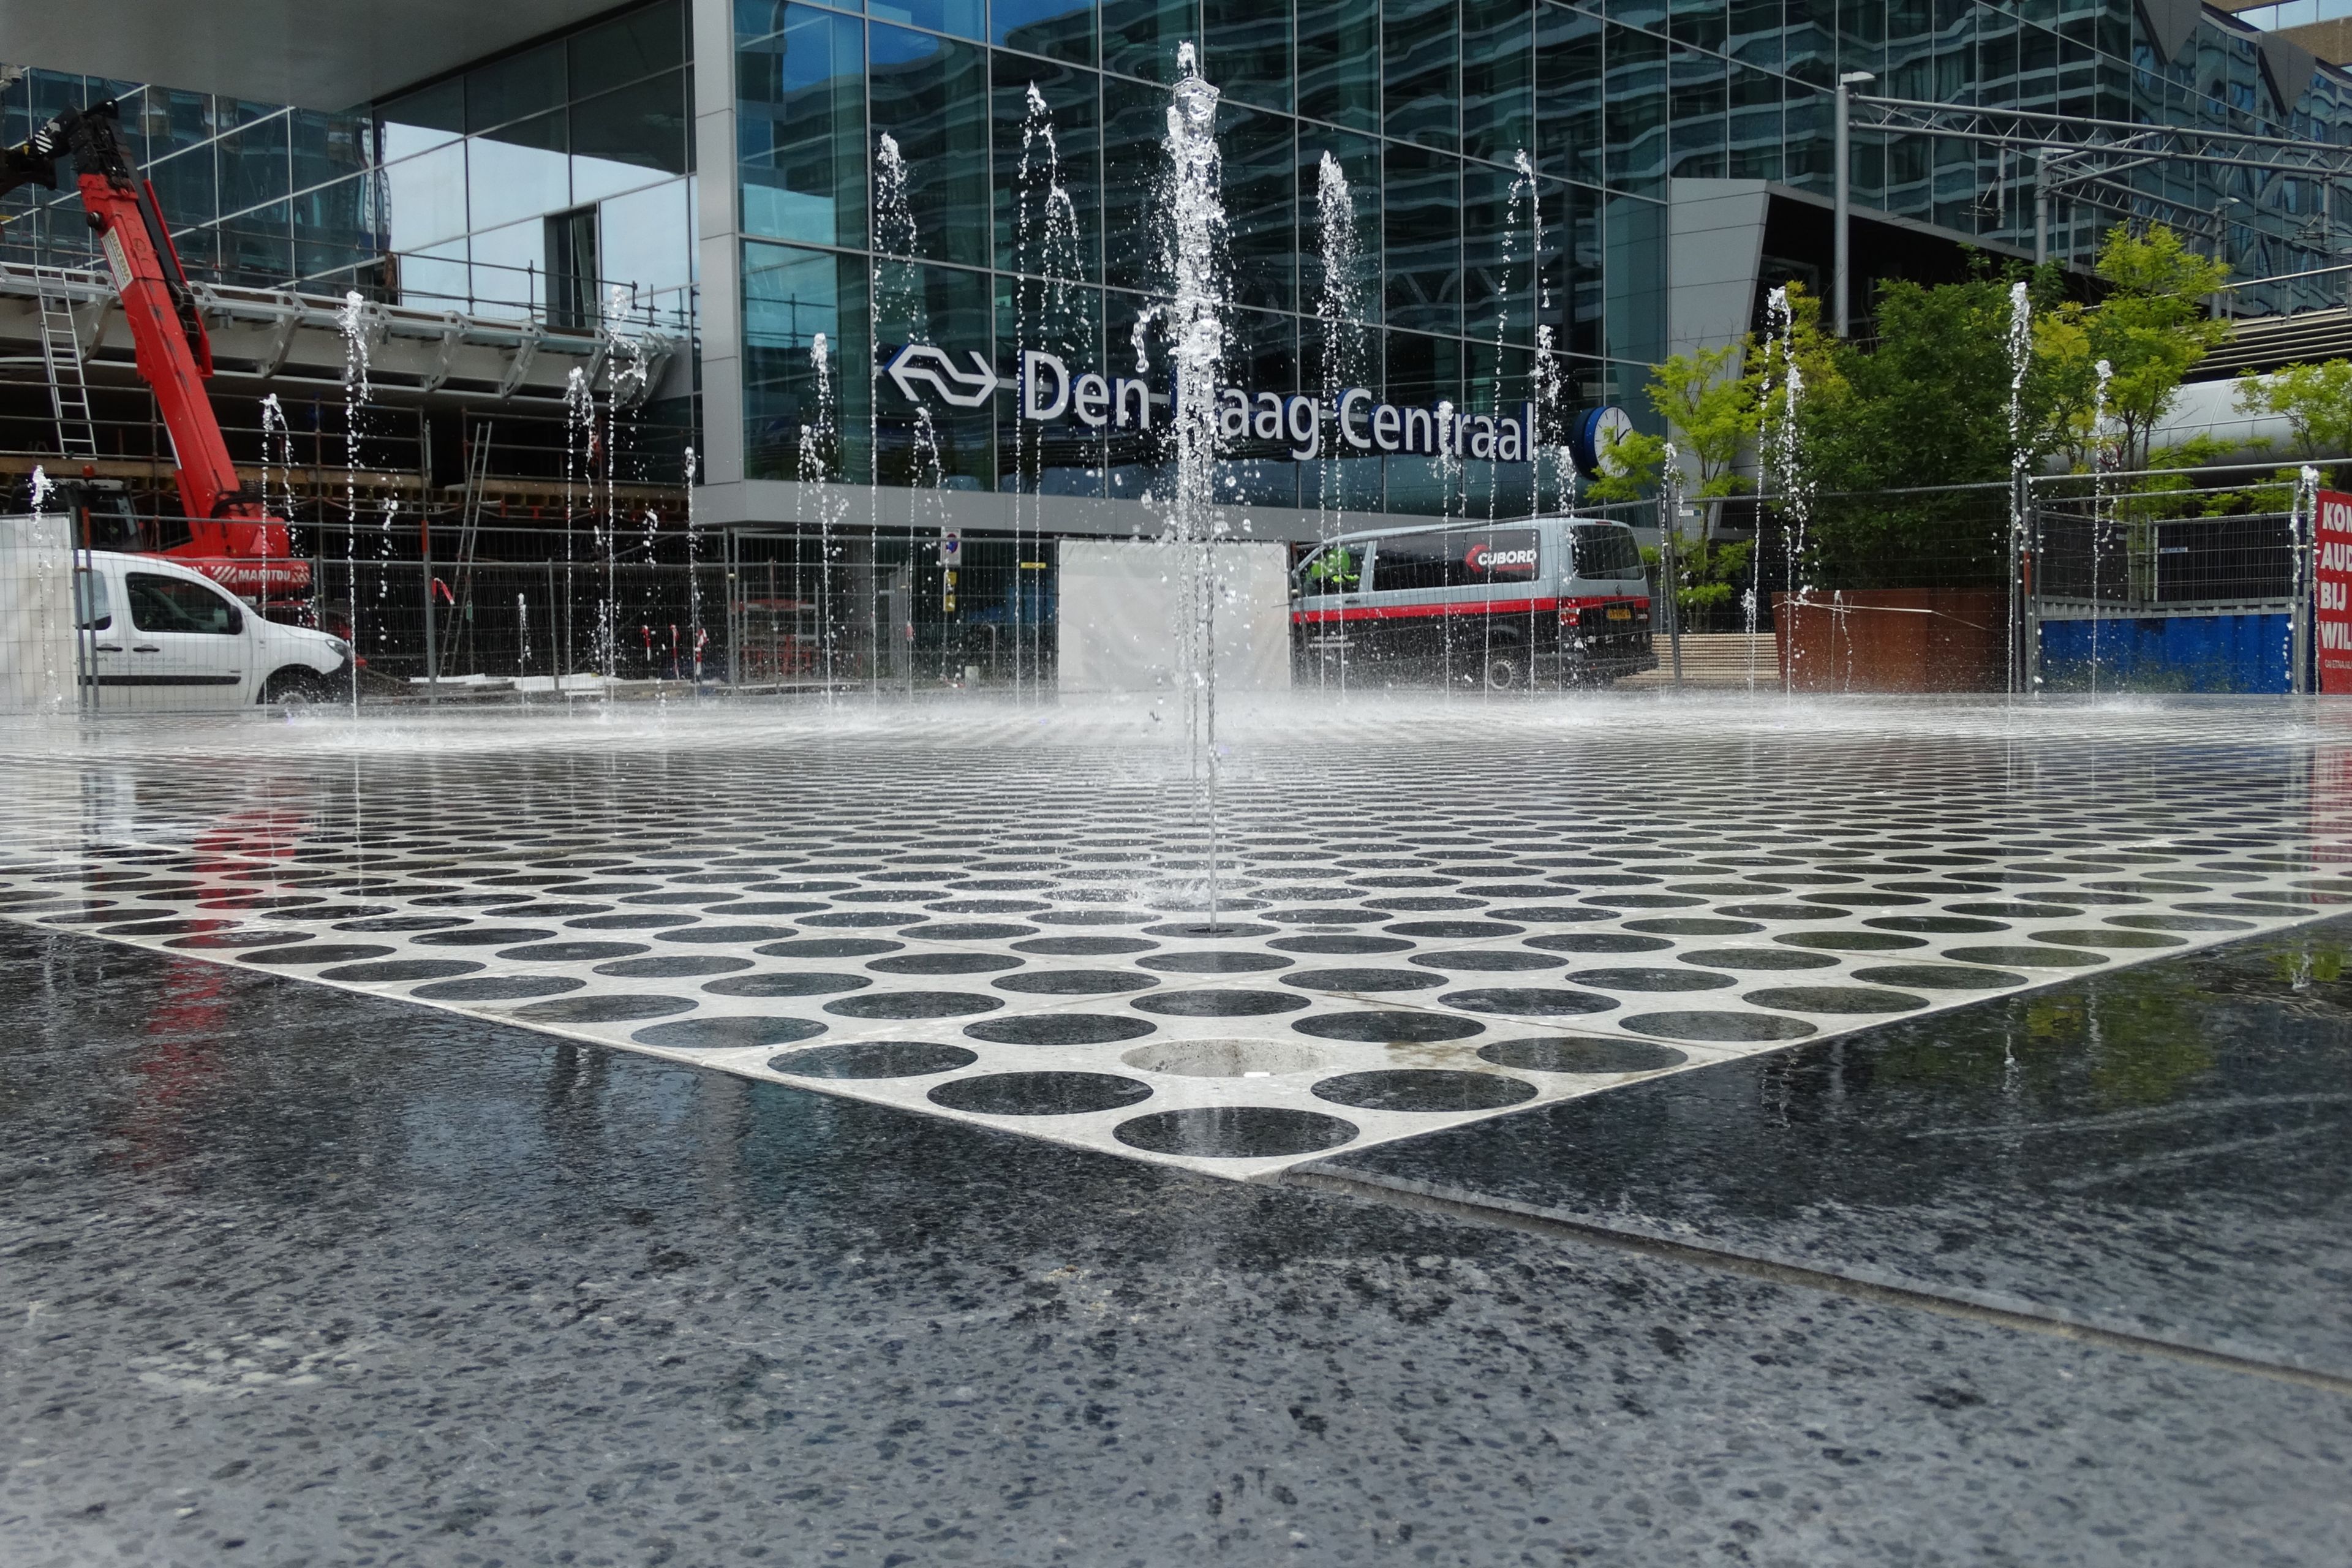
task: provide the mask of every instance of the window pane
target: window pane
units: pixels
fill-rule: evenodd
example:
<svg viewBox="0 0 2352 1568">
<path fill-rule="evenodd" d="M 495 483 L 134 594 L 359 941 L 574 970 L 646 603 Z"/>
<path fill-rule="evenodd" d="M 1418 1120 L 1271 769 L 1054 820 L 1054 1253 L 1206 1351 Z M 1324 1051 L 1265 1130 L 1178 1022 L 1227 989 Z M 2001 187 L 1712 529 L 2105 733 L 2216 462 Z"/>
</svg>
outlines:
<svg viewBox="0 0 2352 1568">
<path fill-rule="evenodd" d="M 739 140 L 741 158 L 742 222 L 745 233 L 859 247 L 866 243 L 866 140 L 865 131 L 864 27 L 854 20 L 803 5 L 779 6 L 783 31 L 738 52 Z"/>
<path fill-rule="evenodd" d="M 977 40 L 984 37 L 984 0 L 869 0 L 868 11 L 875 17 Z"/>
<path fill-rule="evenodd" d="M 1090 282 L 1100 276 L 1099 227 L 1098 81 L 1094 73 L 1005 54 L 994 55 L 994 200 L 997 266 L 1012 271 Z M 1027 100 L 1033 89 L 1045 100 L 1043 114 L 1033 114 Z"/>
<path fill-rule="evenodd" d="M 1382 44 L 1385 79 L 1384 127 L 1387 135 L 1451 151 L 1459 144 L 1459 19 L 1455 0 L 1385 0 L 1382 9 Z"/>
<path fill-rule="evenodd" d="M 571 119 L 572 152 L 576 157 L 675 174 L 686 173 L 687 110 L 683 73 L 672 72 L 575 104 Z"/>
<path fill-rule="evenodd" d="M 1203 0 L 1204 74 L 1220 88 L 1225 100 L 1286 110 L 1291 108 L 1293 77 L 1289 16 L 1286 7 L 1259 0 Z"/>
<path fill-rule="evenodd" d="M 1459 161 L 1450 155 L 1392 143 L 1386 149 L 1383 208 L 1387 320 L 1396 325 L 1451 333 L 1461 331 Z"/>
<path fill-rule="evenodd" d="M 1612 25 L 1606 31 L 1606 140 L 1609 184 L 1621 189 L 1646 191 L 1655 188 L 1664 174 L 1666 148 L 1666 47 L 1664 39 Z"/>
<path fill-rule="evenodd" d="M 482 132 L 560 107 L 567 99 L 564 46 L 559 41 L 470 70 L 466 77 L 467 129 L 471 132 Z"/>
<path fill-rule="evenodd" d="M 928 258 L 986 267 L 991 258 L 990 107 L 984 48 L 877 24 L 870 28 L 871 135 L 877 143 L 884 133 L 895 137 L 906 163 L 908 203 L 914 219 L 919 254 Z"/>
<path fill-rule="evenodd" d="M 1532 343 L 1534 326 L 1536 191 L 1507 173 L 1476 165 L 1465 165 L 1462 206 L 1465 331 L 1481 342 Z"/>
<path fill-rule="evenodd" d="M 466 142 L 457 141 L 426 153 L 393 163 L 384 171 L 393 248 L 403 251 L 418 249 L 466 232 Z"/>
<path fill-rule="evenodd" d="M 571 204 L 568 159 L 560 145 L 552 149 L 499 138 L 473 137 L 467 139 L 471 227 L 478 230 L 563 208 Z M 529 121 L 509 131 L 534 130 L 560 139 L 561 128 L 541 121 Z"/>
<path fill-rule="evenodd" d="M 958 365 L 968 364 L 976 353 L 984 366 L 992 363 L 993 287 L 991 274 L 877 258 L 873 282 L 877 355 L 893 353 L 908 342 L 927 341 L 945 350 Z M 986 405 L 971 410 L 950 405 L 925 392 L 942 484 L 948 489 L 985 490 L 992 485 L 995 473 L 993 410 Z M 893 485 L 930 484 L 918 444 L 917 405 L 885 377 L 877 388 L 877 482 Z"/>
<path fill-rule="evenodd" d="M 1519 152 L 1534 153 L 1532 0 L 1463 0 L 1463 146 L 1466 154 L 1509 165 Z"/>
<path fill-rule="evenodd" d="M 360 281 L 354 269 L 365 267 L 382 253 L 382 238 L 374 221 L 375 178 L 372 174 L 362 174 L 299 194 L 291 202 L 296 275 L 305 279 L 332 278 L 339 291 Z"/>
<path fill-rule="evenodd" d="M 1177 47 L 1181 42 L 1196 40 L 1201 37 L 1198 12 L 1194 0 L 1102 0 L 1103 66 L 1106 70 L 1164 84 L 1175 80 Z"/>
<path fill-rule="evenodd" d="M 1724 173 L 1727 62 L 1717 55 L 1676 49 L 1670 59 L 1672 132 L 1671 139 L 1671 173 L 1677 177 L 1721 177 Z"/>
<path fill-rule="evenodd" d="M 1286 393 L 1300 388 L 1296 318 L 1239 310 L 1229 314 L 1225 362 L 1233 384 L 1257 393 Z M 1289 459 L 1290 442 L 1285 437 L 1265 438 L 1256 435 L 1253 417 L 1250 434 L 1221 443 L 1223 456 L 1216 465 L 1214 494 L 1219 500 L 1241 505 L 1297 506 L 1299 465 Z"/>
<path fill-rule="evenodd" d="M 663 304 L 673 304 L 676 293 L 688 285 L 693 235 L 688 221 L 686 183 L 680 179 L 606 200 L 600 205 L 600 271 L 612 283 L 632 286 L 638 309 L 656 296 L 671 295 Z"/>
<path fill-rule="evenodd" d="M 195 583 L 164 575 L 134 572 L 126 575 L 126 587 L 133 624 L 139 630 L 233 636 L 242 631 L 242 615 L 238 608 L 222 595 Z"/>
<path fill-rule="evenodd" d="M 397 156 L 424 150 L 453 139 L 464 132 L 464 79 L 457 78 L 381 104 L 378 115 L 387 135 L 387 156 Z"/>
<path fill-rule="evenodd" d="M 1219 139 L 1223 162 L 1223 189 L 1234 297 L 1244 304 L 1277 310 L 1291 310 L 1296 298 L 1296 163 L 1291 120 L 1260 111 L 1229 105 L 1221 108 Z"/>
<path fill-rule="evenodd" d="M 279 113 L 222 137 L 219 142 L 223 209 L 233 214 L 266 203 L 281 201 L 289 192 L 289 176 L 287 116 Z"/>
<path fill-rule="evenodd" d="M 1169 97 L 1166 89 L 1108 78 L 1103 80 L 1104 125 L 1103 155 L 1105 168 L 1120 172 L 1120 177 L 1107 182 L 1102 192 L 1106 280 L 1114 287 L 1148 291 L 1160 286 L 1151 229 L 1152 185 L 1164 163 L 1162 149 Z"/>
<path fill-rule="evenodd" d="M 841 438 L 835 449 L 815 453 L 819 470 L 845 482 L 865 482 L 869 476 L 866 442 L 868 395 L 866 272 L 864 259 L 751 242 L 744 246 L 744 372 L 746 473 L 755 479 L 801 478 L 801 428 L 818 426 L 828 409 L 819 404 L 813 351 L 817 333 L 827 339 L 832 417 Z"/>
<path fill-rule="evenodd" d="M 1606 215 L 1607 353 L 1614 359 L 1655 363 L 1664 357 L 1665 209 L 1661 204 L 1618 196 L 1609 201 Z"/>
<path fill-rule="evenodd" d="M 538 216 L 473 235 L 470 241 L 472 262 L 471 291 L 479 308 L 491 314 L 519 316 L 545 305 L 548 300 L 544 218 Z"/>
<path fill-rule="evenodd" d="M 1376 133 L 1381 128 L 1380 25 L 1375 9 L 1364 0 L 1297 0 L 1298 113 L 1360 132 Z"/>
<path fill-rule="evenodd" d="M 1097 497 L 1104 491 L 1105 437 L 1116 426 L 1092 427 L 1068 413 L 1055 422 L 1020 420 L 1013 381 L 1017 374 L 1019 348 L 1041 349 L 1060 357 L 1071 376 L 1131 374 L 1131 363 L 1118 344 L 1108 358 L 1102 352 L 1101 296 L 1096 289 L 1066 282 L 998 275 L 996 372 L 1009 384 L 995 399 L 999 490 Z"/>
<path fill-rule="evenodd" d="M 658 4 L 575 35 L 568 42 L 571 96 L 581 99 L 679 66 L 684 60 L 682 16 L 675 0 Z"/>
<path fill-rule="evenodd" d="M 282 201 L 236 216 L 225 221 L 221 229 L 221 268 L 226 282 L 255 287 L 277 287 L 292 276 L 290 215 L 288 204 Z"/>
<path fill-rule="evenodd" d="M 1353 278 L 1339 280 L 1339 315 L 1349 320 L 1375 322 L 1381 319 L 1381 258 L 1382 244 L 1381 147 L 1375 140 L 1311 125 L 1300 126 L 1297 142 L 1297 229 L 1300 267 L 1300 310 L 1319 316 L 1326 311 L 1324 262 L 1326 245 L 1320 208 L 1322 158 L 1330 153 L 1346 183 L 1358 266 Z"/>
<path fill-rule="evenodd" d="M 992 39 L 1003 47 L 1084 66 L 1095 64 L 1095 7 L 1091 0 L 992 0 L 991 6 Z"/>
<path fill-rule="evenodd" d="M 1538 165 L 1546 174 L 1598 184 L 1603 180 L 1601 23 L 1561 5 L 1541 4 L 1538 15 Z"/>
</svg>

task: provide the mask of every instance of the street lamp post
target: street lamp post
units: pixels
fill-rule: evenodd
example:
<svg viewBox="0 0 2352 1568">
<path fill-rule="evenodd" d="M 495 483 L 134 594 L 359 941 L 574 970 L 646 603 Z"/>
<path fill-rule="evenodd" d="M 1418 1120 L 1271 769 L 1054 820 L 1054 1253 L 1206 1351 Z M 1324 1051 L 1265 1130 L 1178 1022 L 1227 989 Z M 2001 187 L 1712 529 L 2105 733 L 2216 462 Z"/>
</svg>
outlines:
<svg viewBox="0 0 2352 1568">
<path fill-rule="evenodd" d="M 1835 334 L 1842 339 L 1850 335 L 1850 216 L 1851 194 L 1850 140 L 1850 92 L 1853 86 L 1875 80 L 1872 72 L 1844 72 L 1839 78 L 1835 96 L 1833 171 L 1834 211 L 1832 311 Z"/>
</svg>

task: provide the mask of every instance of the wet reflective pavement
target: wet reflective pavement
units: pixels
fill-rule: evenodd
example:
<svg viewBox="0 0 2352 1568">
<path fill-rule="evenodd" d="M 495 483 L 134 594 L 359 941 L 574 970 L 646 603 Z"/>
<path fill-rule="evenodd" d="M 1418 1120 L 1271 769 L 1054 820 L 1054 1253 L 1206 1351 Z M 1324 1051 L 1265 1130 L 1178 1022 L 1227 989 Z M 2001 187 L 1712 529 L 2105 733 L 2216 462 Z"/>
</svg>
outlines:
<svg viewBox="0 0 2352 1568">
<path fill-rule="evenodd" d="M 0 1545 L 8 1563 L 2341 1563 L 2351 1531 L 2352 1399 L 2340 1393 L 1288 1185 L 1242 1184 L 115 943 L 0 927 L 0 1258 L 10 1460 L 0 1488 Z M 1878 1153 L 1836 1108 L 1918 1101 L 1922 1024 L 1798 1048 L 1774 1097 L 1744 1062 L 1378 1151 L 1386 1173 L 1471 1189 L 1517 1167 L 1518 1197 L 1629 1193 L 1784 1253 L 1827 1248 L 1805 1186 L 1824 1182 L 1849 1216 L 1884 1202 L 1874 1241 L 1995 1229 L 1982 1197 Z M 2159 1063 L 2101 1056 L 2113 992 L 2073 985 L 2025 1003 L 2050 1010 L 2030 1111 L 2045 1121 L 2115 1115 L 2114 1070 L 2140 1106 L 2305 1093 L 2345 1060 L 2336 1002 L 2271 966 L 2295 937 L 2140 971 L 2164 1004 L 2225 1026 L 2207 1064 L 2156 1083 Z M 2095 1260 L 2131 1286 L 2199 1235 L 2181 1268 L 2242 1274 L 2249 1298 L 2312 1290 L 2342 1229 L 2341 1143 L 2317 1136 L 2276 1144 L 2267 1205 L 2245 1163 L 2200 1208 L 2184 1177 L 2130 1176 L 2129 1196 L 2162 1212 L 2153 1235 L 2119 1226 Z M 1707 1115 L 1639 1110 L 1611 1147 L 1562 1149 L 1559 1117 L 1671 1088 Z M 2008 1238 L 2079 1239 L 2085 1216 L 2059 1208 L 2011 1214 Z M 1952 1080 L 1959 1127 L 1984 1126 L 1990 1091 L 1972 1068 Z M 2113 1143 L 2077 1152 L 2073 1173 L 2146 1158 Z M 1526 1169 L 1539 1146 L 1563 1159 L 1549 1194 Z M 2308 1280 L 2256 1256 L 2304 1247 Z M 1716 1074 L 1744 1087 L 1690 1096 Z"/>
</svg>

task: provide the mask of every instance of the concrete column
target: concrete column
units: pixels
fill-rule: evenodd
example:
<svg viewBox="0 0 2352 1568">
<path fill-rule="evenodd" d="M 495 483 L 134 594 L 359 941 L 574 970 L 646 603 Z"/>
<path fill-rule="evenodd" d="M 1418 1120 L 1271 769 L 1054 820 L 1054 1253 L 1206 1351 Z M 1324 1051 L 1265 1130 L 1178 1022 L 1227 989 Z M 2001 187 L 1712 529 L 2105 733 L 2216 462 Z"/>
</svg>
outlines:
<svg viewBox="0 0 2352 1568">
<path fill-rule="evenodd" d="M 733 31 L 730 0 L 691 0 L 694 59 L 694 118 L 699 284 L 698 295 L 703 431 L 700 469 L 705 487 L 739 487 L 744 479 L 740 259 Z"/>
</svg>

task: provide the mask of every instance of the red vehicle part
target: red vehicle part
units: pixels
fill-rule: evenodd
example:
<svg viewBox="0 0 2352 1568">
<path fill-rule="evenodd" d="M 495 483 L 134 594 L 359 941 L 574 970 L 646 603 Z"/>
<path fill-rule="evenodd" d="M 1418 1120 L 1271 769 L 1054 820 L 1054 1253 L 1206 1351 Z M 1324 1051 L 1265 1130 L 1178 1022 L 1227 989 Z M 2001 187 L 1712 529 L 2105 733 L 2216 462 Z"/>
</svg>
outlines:
<svg viewBox="0 0 2352 1568">
<path fill-rule="evenodd" d="M 213 373 L 208 338 L 150 183 L 137 176 L 121 143 L 118 106 L 110 100 L 80 111 L 68 107 L 26 142 L 0 153 L 0 194 L 29 182 L 57 187 L 57 161 L 69 154 L 89 223 L 97 234 L 133 336 L 137 370 L 155 394 L 159 414 L 173 443 L 178 487 L 191 535 L 186 542 L 155 552 L 204 573 L 242 596 L 261 603 L 307 595 L 310 585 L 310 563 L 293 558 L 285 523 L 240 481 L 203 384 Z"/>
</svg>

